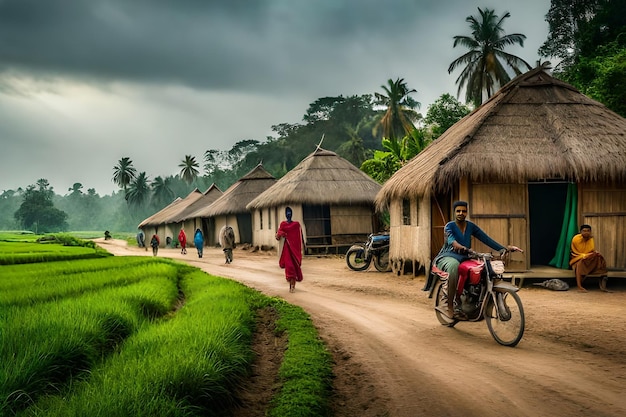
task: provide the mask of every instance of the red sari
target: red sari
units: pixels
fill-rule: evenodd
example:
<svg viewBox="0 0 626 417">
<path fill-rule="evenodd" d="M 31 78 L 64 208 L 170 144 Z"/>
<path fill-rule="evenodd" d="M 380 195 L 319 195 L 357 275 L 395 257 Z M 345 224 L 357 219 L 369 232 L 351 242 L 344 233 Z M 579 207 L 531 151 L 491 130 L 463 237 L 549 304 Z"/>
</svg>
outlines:
<svg viewBox="0 0 626 417">
<path fill-rule="evenodd" d="M 285 270 L 286 281 L 295 278 L 298 282 L 303 280 L 301 267 L 302 257 L 302 243 L 303 241 L 301 228 L 299 222 L 295 221 L 282 221 L 276 234 L 277 237 L 284 239 L 279 259 L 279 266 Z"/>
<path fill-rule="evenodd" d="M 178 235 L 178 240 L 181 246 L 181 248 L 186 248 L 186 241 L 187 241 L 185 232 L 181 228 L 181 230 Z"/>
</svg>

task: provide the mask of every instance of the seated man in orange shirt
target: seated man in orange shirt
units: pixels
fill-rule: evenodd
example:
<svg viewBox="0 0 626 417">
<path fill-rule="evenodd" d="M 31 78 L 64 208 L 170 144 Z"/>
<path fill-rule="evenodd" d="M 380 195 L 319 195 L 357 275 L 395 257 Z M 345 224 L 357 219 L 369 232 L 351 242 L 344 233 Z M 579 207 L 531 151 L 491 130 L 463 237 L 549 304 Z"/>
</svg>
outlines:
<svg viewBox="0 0 626 417">
<path fill-rule="evenodd" d="M 582 283 L 587 275 L 601 275 L 600 282 L 600 290 L 608 292 L 606 287 L 607 279 L 607 269 L 605 259 L 600 253 L 595 250 L 595 245 L 594 240 L 591 234 L 591 225 L 583 224 L 580 228 L 580 233 L 574 236 L 571 243 L 571 255 L 569 263 L 575 273 L 577 286 L 581 292 L 587 292 Z"/>
</svg>

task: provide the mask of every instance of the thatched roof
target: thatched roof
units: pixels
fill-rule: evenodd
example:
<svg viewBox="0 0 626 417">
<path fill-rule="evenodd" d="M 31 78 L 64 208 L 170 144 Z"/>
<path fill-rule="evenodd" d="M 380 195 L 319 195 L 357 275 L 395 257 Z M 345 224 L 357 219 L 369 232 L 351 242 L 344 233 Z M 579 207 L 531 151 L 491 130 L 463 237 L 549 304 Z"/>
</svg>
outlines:
<svg viewBox="0 0 626 417">
<path fill-rule="evenodd" d="M 333 152 L 318 147 L 314 152 L 309 155 L 283 177 L 272 186 L 248 204 L 249 210 L 295 203 L 308 204 L 361 205 L 373 205 L 376 194 L 381 190 L 380 185 L 348 161 Z"/>
<path fill-rule="evenodd" d="M 583 95 L 570 85 L 556 79 L 545 72 L 543 67 L 539 67 L 517 77 L 503 87 L 485 103 L 453 126 L 393 175 L 384 185 L 376 200 L 378 207 L 384 207 L 390 200 L 410 196 L 429 195 L 434 192 L 448 190 L 462 178 L 467 177 L 474 182 L 495 182 L 524 183 L 532 180 L 558 178 L 579 182 L 588 181 L 623 181 L 626 177 L 626 120 L 603 105 Z"/>
<path fill-rule="evenodd" d="M 139 224 L 137 228 L 142 228 L 148 226 L 157 226 L 163 224 L 175 223 L 174 219 L 187 207 L 204 195 L 196 188 L 183 199 L 178 198 L 161 210 L 146 219 Z"/>
<path fill-rule="evenodd" d="M 224 194 L 220 197 L 203 212 L 206 217 L 242 213 L 248 213 L 246 205 L 276 182 L 276 179 L 259 164 L 247 174 L 241 178 L 224 192 Z"/>
<path fill-rule="evenodd" d="M 212 184 L 204 193 L 202 197 L 193 202 L 180 212 L 175 218 L 175 222 L 179 222 L 190 219 L 201 217 L 208 217 L 203 215 L 207 208 L 219 198 L 223 195 L 223 192 L 218 188 L 216 184 Z"/>
</svg>

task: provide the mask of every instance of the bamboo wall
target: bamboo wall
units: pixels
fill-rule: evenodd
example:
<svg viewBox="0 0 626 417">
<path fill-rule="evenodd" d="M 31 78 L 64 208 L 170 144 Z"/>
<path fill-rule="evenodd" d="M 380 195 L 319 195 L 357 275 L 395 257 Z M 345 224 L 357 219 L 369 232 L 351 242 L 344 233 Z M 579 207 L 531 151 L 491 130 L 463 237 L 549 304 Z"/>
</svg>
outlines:
<svg viewBox="0 0 626 417">
<path fill-rule="evenodd" d="M 526 184 L 479 184 L 473 183 L 470 188 L 469 209 L 468 219 L 475 223 L 494 240 L 504 246 L 514 245 L 525 249 L 529 249 L 528 220 L 528 193 Z M 524 254 L 516 253 L 512 254 L 507 267 L 508 271 L 524 271 L 529 269 L 529 263 L 528 259 L 530 251 L 526 250 Z M 493 250 L 473 237 L 472 244 L 472 249 L 481 252 L 493 252 Z"/>
<path fill-rule="evenodd" d="M 373 230 L 373 212 L 370 207 L 362 206 L 330 206 L 331 239 L 333 245 L 345 245 L 360 241 L 364 241 L 371 232 L 378 232 L 378 230 Z"/>
<path fill-rule="evenodd" d="M 422 198 L 420 199 L 410 199 L 410 224 L 404 224 L 403 207 L 403 200 L 397 200 L 392 201 L 389 208 L 390 216 L 390 260 L 392 272 L 397 275 L 404 274 L 407 269 L 415 276 L 422 267 L 427 268 L 430 264 L 430 231 L 431 227 L 430 206 L 430 198 Z"/>
<path fill-rule="evenodd" d="M 579 185 L 579 197 L 578 201 L 579 225 L 584 224 L 591 225 L 597 251 L 603 254 L 606 260 L 608 269 L 626 269 L 626 184 L 605 184 L 594 183 Z"/>
</svg>

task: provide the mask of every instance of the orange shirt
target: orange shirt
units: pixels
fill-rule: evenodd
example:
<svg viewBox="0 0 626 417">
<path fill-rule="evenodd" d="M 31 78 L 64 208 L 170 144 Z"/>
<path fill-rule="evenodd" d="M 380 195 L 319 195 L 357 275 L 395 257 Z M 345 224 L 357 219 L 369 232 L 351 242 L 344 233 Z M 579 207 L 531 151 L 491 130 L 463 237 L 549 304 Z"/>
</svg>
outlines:
<svg viewBox="0 0 626 417">
<path fill-rule="evenodd" d="M 595 251 L 595 245 L 593 237 L 592 237 L 587 240 L 583 239 L 582 234 L 577 234 L 572 238 L 571 247 L 571 252 L 569 265 L 572 265 L 584 258 L 584 256 L 590 253 Z"/>
</svg>

